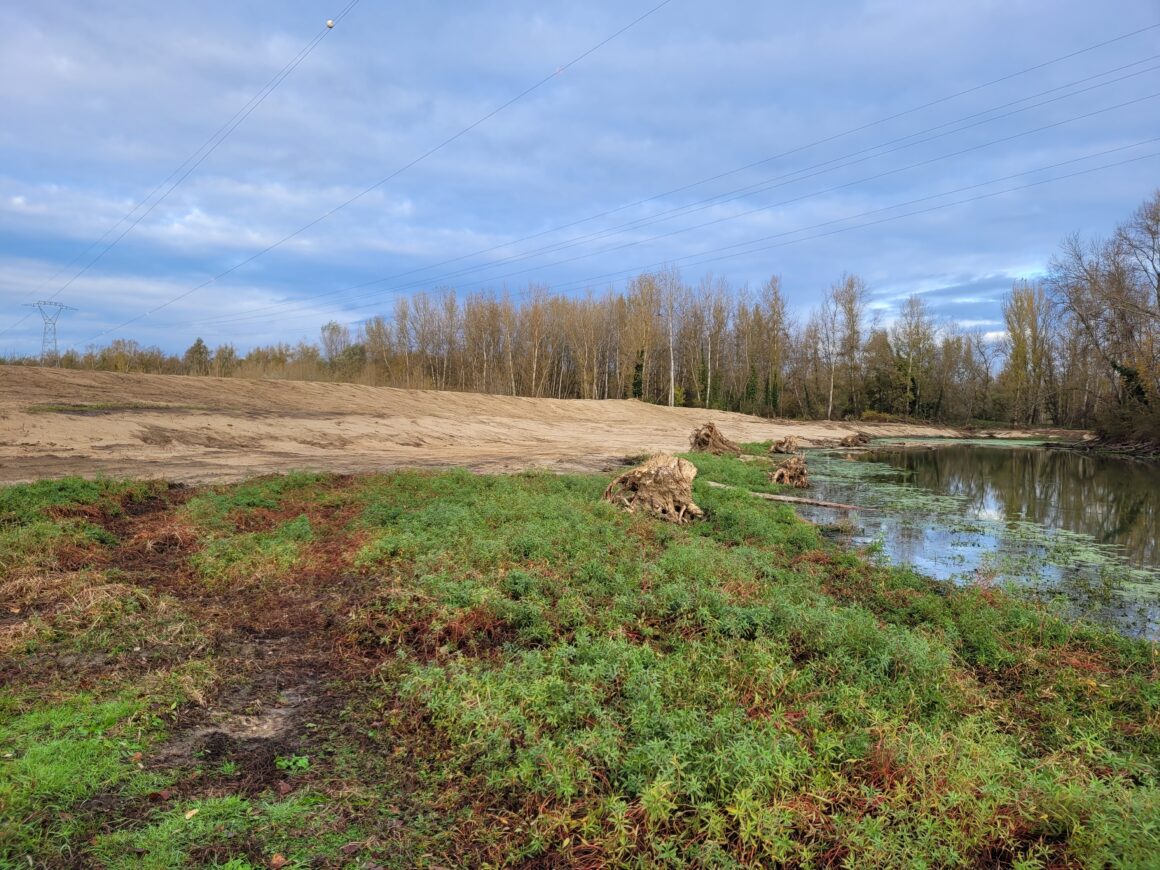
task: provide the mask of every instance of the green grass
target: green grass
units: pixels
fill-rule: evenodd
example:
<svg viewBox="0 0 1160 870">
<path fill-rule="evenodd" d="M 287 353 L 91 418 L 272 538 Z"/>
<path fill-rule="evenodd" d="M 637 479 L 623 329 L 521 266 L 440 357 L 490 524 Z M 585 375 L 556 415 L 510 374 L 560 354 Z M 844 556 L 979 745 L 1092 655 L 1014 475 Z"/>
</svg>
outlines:
<svg viewBox="0 0 1160 870">
<path fill-rule="evenodd" d="M 767 463 L 697 455 L 696 499 L 706 520 L 678 528 L 601 502 L 607 477 L 404 472 L 346 480 L 301 474 L 200 491 L 174 514 L 202 535 L 183 562 L 193 596 L 221 620 L 250 593 L 267 607 L 329 607 L 300 642 L 333 652 L 326 698 L 273 761 L 294 792 L 236 791 L 245 758 L 215 759 L 201 775 L 219 777 L 210 788 L 190 778 L 180 799 L 99 826 L 84 804 L 100 788 L 129 800 L 143 788 L 130 761 L 133 747 L 150 740 L 162 692 L 139 701 L 115 676 L 98 701 L 63 683 L 41 701 L 31 686 L 0 689 L 0 766 L 6 774 L 0 795 L 14 856 L 68 854 L 107 867 L 266 866 L 276 852 L 296 866 L 493 866 L 531 862 L 549 866 L 1149 866 L 1160 851 L 1160 671 L 1156 646 L 1088 624 L 1063 622 L 1040 605 L 991 588 L 955 587 L 837 549 L 787 507 L 754 498 L 742 490 L 769 491 Z M 207 661 L 209 639 L 229 635 L 225 623 L 184 646 L 185 669 Z M 20 510 L 33 524 L 68 496 L 45 489 Z M 182 679 L 153 677 L 180 712 Z M 77 499 L 102 497 L 77 485 Z"/>
<path fill-rule="evenodd" d="M 710 480 L 728 485 L 759 492 L 787 492 L 792 488 L 770 483 L 769 475 L 785 457 L 777 457 L 771 460 L 766 453 L 759 458 L 740 461 L 734 457 L 695 453 L 687 453 L 680 456 L 693 462 L 698 468 L 700 484 Z"/>
<path fill-rule="evenodd" d="M 139 501 L 154 493 L 160 485 L 155 482 L 112 481 L 105 479 L 90 480 L 72 477 L 4 487 L 0 487 L 0 526 L 28 525 L 45 519 L 53 508 L 74 508 L 88 506 L 98 507 L 113 515 L 120 515 L 124 502 Z"/>
<path fill-rule="evenodd" d="M 236 518 L 256 509 L 276 510 L 280 508 L 286 499 L 315 491 L 319 483 L 326 479 L 323 475 L 301 472 L 280 476 L 264 477 L 238 485 L 211 488 L 201 493 L 186 504 L 183 511 L 190 521 L 207 531 L 218 533 L 232 533 L 237 531 Z"/>
<path fill-rule="evenodd" d="M 124 411 L 175 411 L 212 410 L 205 406 L 174 405 L 159 403 L 119 402 L 102 402 L 100 403 L 42 403 L 30 405 L 24 409 L 29 413 L 55 413 L 84 415 L 110 413 Z"/>
<path fill-rule="evenodd" d="M 280 577 L 294 565 L 301 555 L 302 545 L 313 539 L 309 520 L 304 514 L 280 525 L 270 532 L 241 534 L 209 540 L 201 551 L 192 556 L 192 565 L 211 587 L 255 585 Z"/>
<path fill-rule="evenodd" d="M 122 482 L 66 478 L 0 488 L 0 573 L 7 574 L 20 570 L 42 570 L 55 568 L 58 552 L 64 547 L 83 548 L 89 544 L 110 545 L 116 543 L 116 538 L 100 524 L 99 520 L 122 516 L 125 505 L 148 498 L 164 486 L 156 482 Z"/>
<path fill-rule="evenodd" d="M 936 866 L 1005 855 L 1034 863 L 1065 841 L 1086 861 L 1141 861 L 1158 845 L 1155 830 L 1133 829 L 1128 819 L 1156 802 L 1157 710 L 1153 648 L 1096 629 L 1071 626 L 1006 596 L 955 589 L 825 549 L 815 530 L 796 521 L 789 509 L 698 484 L 695 494 L 709 521 L 679 530 L 608 511 L 596 498 L 603 479 L 461 477 L 431 480 L 437 499 L 400 510 L 400 492 L 416 488 L 417 478 L 384 480 L 368 513 L 386 527 L 361 553 L 362 565 L 390 579 L 383 601 L 363 618 L 400 659 L 398 691 L 444 735 L 450 749 L 442 774 L 496 795 L 518 795 L 541 810 L 518 849 L 527 856 L 553 854 L 561 843 L 585 843 L 606 861 L 660 861 L 671 855 L 710 864 L 745 858 L 764 862 L 819 863 L 841 852 L 861 865 L 898 866 L 917 854 Z M 703 476 L 749 489 L 763 488 L 764 470 L 735 460 L 697 456 Z M 1106 659 L 1109 670 L 1094 687 L 1052 659 L 1057 651 L 1074 649 Z M 1088 823 L 1097 817 L 1111 827 L 1097 834 Z M 540 549 L 520 546 L 527 528 Z"/>
<path fill-rule="evenodd" d="M 67 855 L 86 826 L 69 810 L 101 791 L 142 792 L 155 784 L 157 778 L 140 772 L 130 758 L 151 739 L 153 729 L 141 721 L 143 702 L 129 695 L 100 701 L 80 693 L 58 704 L 32 705 L 25 711 L 8 710 L 0 729 L 0 862 L 17 862 L 23 854 Z"/>
<path fill-rule="evenodd" d="M 335 820 L 322 799 L 315 795 L 304 794 L 279 801 L 250 800 L 233 795 L 183 802 L 170 810 L 156 814 L 148 825 L 103 835 L 96 839 L 91 855 L 107 870 L 165 870 L 193 865 L 242 870 L 269 866 L 265 858 L 281 854 L 290 868 L 308 867 L 312 856 L 322 850 L 335 852 L 359 832 L 346 829 L 338 836 L 327 830 Z M 257 853 L 248 859 L 245 852 Z"/>
</svg>

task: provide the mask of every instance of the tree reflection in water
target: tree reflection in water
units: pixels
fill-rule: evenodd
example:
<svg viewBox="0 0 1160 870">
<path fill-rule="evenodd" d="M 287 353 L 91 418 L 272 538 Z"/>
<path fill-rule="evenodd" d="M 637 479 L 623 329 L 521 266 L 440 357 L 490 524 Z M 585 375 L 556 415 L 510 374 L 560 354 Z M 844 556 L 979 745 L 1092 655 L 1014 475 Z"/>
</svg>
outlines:
<svg viewBox="0 0 1160 870">
<path fill-rule="evenodd" d="M 1160 637 L 1160 464 L 1052 449 L 951 443 L 934 447 L 914 448 L 882 446 L 857 456 L 823 451 L 811 456 L 811 474 L 820 498 L 882 508 L 882 512 L 860 514 L 856 541 L 879 541 L 892 562 L 912 564 L 923 573 L 962 582 L 985 580 L 1019 583 L 1043 595 L 1066 595 L 1074 612 L 1116 624 L 1124 632 Z M 809 516 L 819 522 L 833 522 L 833 514 L 813 510 Z"/>
</svg>

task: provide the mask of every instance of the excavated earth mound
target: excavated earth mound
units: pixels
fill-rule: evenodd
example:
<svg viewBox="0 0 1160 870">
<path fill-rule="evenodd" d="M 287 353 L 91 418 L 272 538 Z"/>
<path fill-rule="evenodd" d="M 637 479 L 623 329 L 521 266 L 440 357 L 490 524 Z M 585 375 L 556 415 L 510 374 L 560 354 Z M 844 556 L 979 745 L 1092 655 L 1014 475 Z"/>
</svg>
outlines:
<svg viewBox="0 0 1160 870">
<path fill-rule="evenodd" d="M 965 437 L 962 431 L 916 423 L 851 424 L 835 421 L 770 420 L 731 412 L 654 405 L 635 400 L 564 400 L 401 389 L 350 384 L 118 373 L 0 365 L 0 484 L 74 475 L 160 478 L 187 483 L 215 483 L 295 470 L 358 473 L 406 467 L 463 467 L 482 472 L 508 472 L 534 467 L 555 471 L 603 472 L 618 464 L 622 456 L 681 452 L 691 429 L 709 420 L 740 442 L 761 442 L 793 435 L 802 447 L 836 446 L 837 439 L 864 430 L 879 438 Z M 1064 432 L 997 432 L 998 437 L 1043 437 Z"/>
</svg>

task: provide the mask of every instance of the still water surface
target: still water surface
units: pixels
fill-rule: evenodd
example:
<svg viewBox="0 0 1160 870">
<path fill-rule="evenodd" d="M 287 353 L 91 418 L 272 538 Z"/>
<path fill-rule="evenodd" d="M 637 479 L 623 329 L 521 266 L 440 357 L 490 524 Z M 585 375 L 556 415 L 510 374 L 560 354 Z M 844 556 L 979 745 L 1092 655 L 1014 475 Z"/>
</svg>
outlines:
<svg viewBox="0 0 1160 870">
<path fill-rule="evenodd" d="M 924 574 L 957 581 L 1015 585 L 1024 593 L 1050 600 L 1069 613 L 1111 624 L 1125 633 L 1160 639 L 1160 463 L 1089 455 L 1008 442 L 946 442 L 917 447 L 878 442 L 868 452 L 814 451 L 809 454 L 812 494 L 820 498 L 879 509 L 855 514 L 841 536 L 874 548 L 892 562 L 912 564 Z M 816 522 L 834 524 L 835 512 L 821 509 L 806 512 Z"/>
</svg>

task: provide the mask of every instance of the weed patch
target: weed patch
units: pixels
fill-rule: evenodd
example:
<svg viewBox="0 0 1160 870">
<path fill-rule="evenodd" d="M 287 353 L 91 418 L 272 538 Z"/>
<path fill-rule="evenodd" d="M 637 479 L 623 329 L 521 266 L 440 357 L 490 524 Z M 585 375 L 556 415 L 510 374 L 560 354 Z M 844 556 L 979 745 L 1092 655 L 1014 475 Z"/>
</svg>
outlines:
<svg viewBox="0 0 1160 870">
<path fill-rule="evenodd" d="M 786 507 L 738 490 L 770 491 L 767 460 L 693 454 L 703 520 L 678 527 L 602 503 L 607 477 L 408 472 L 353 478 L 296 475 L 202 490 L 153 505 L 160 492 L 78 482 L 0 495 L 8 530 L 41 528 L 50 545 L 25 548 L 0 577 L 13 609 L 0 624 L 0 804 L 8 859 L 119 867 L 269 867 L 276 854 L 290 866 L 737 866 L 1146 866 L 1160 848 L 1160 685 L 1156 645 L 1059 618 L 1043 605 L 988 586 L 956 587 L 838 549 Z M 91 561 L 64 567 L 59 541 L 66 538 Z"/>
<path fill-rule="evenodd" d="M 258 585 L 279 578 L 298 561 L 304 545 L 312 540 L 312 530 L 308 517 L 302 515 L 281 525 L 269 533 L 249 533 L 213 539 L 191 557 L 191 564 L 211 588 L 236 588 Z"/>
</svg>

